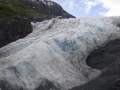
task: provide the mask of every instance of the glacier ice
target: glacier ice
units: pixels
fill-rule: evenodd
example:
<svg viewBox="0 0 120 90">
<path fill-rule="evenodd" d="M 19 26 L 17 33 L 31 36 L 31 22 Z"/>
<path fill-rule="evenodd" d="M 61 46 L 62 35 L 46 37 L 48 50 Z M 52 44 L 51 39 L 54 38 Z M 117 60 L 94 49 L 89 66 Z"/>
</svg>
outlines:
<svg viewBox="0 0 120 90">
<path fill-rule="evenodd" d="M 41 22 L 33 23 L 32 21 L 33 28 L 33 32 L 24 38 L 5 46 L 1 48 L 0 49 L 0 80 L 9 81 L 11 84 L 26 88 L 30 90 L 33 90 L 39 86 L 43 80 L 45 78 L 52 82 L 56 87 L 60 87 L 62 89 L 69 89 L 76 86 L 81 85 L 97 77 L 102 72 L 99 70 L 93 69 L 88 66 L 87 67 L 86 60 L 87 56 L 89 55 L 91 51 L 99 46 L 103 46 L 104 45 L 111 40 L 117 39 L 120 38 L 120 28 L 116 25 L 120 23 L 120 17 L 100 17 L 98 18 L 81 18 L 77 19 L 73 18 L 69 19 L 58 19 L 54 18 L 48 21 L 48 20 Z"/>
</svg>

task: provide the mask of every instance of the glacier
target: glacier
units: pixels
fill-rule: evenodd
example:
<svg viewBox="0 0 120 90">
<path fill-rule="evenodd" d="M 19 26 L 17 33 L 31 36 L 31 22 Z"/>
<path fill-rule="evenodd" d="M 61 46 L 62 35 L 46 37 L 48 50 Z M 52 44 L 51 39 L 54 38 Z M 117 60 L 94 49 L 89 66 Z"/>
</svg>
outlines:
<svg viewBox="0 0 120 90">
<path fill-rule="evenodd" d="M 18 88 L 23 86 L 24 90 L 34 90 L 41 85 L 41 82 L 44 86 L 43 80 L 44 82 L 46 78 L 48 80 L 55 86 L 61 90 L 66 90 L 74 87 L 80 85 L 82 85 L 96 78 L 101 74 L 101 70 L 93 69 L 89 67 L 86 63 L 87 56 L 89 55 L 92 50 L 96 49 L 100 46 L 103 46 L 111 40 L 120 39 L 120 28 L 116 25 L 120 24 L 120 17 L 101 17 L 97 18 L 93 17 L 88 17 L 90 18 L 81 18 L 59 19 L 55 18 L 41 22 L 31 23 L 33 27 L 33 32 L 28 35 L 24 38 L 11 43 L 1 48 L 0 49 L 0 81 L 6 81 L 10 83 L 14 86 L 17 85 L 17 89 L 12 89 L 15 90 L 21 90 Z M 11 88 L 15 88 L 13 87 L 8 87 Z"/>
</svg>

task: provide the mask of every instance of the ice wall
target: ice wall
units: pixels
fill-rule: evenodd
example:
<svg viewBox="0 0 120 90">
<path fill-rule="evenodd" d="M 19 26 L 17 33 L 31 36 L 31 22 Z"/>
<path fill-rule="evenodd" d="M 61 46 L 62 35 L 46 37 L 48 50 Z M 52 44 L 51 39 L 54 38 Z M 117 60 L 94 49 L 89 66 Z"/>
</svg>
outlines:
<svg viewBox="0 0 120 90">
<path fill-rule="evenodd" d="M 34 30 L 33 32 L 23 39 L 21 39 L 6 46 L 0 49 L 0 80 L 8 81 L 13 84 L 26 88 L 30 90 L 33 90 L 39 86 L 44 78 L 45 78 L 52 82 L 55 86 L 60 88 L 63 89 L 69 89 L 76 86 L 81 85 L 95 78 L 99 75 L 101 71 L 100 70 L 96 70 L 91 68 L 86 65 L 86 59 L 89 54 L 91 51 L 99 46 L 105 45 L 108 42 L 117 38 L 120 38 L 120 28 L 116 25 L 120 23 L 120 17 L 101 17 L 99 18 L 91 18 L 69 19 L 52 19 L 49 21 L 40 22 L 36 23 L 32 23 Z"/>
</svg>

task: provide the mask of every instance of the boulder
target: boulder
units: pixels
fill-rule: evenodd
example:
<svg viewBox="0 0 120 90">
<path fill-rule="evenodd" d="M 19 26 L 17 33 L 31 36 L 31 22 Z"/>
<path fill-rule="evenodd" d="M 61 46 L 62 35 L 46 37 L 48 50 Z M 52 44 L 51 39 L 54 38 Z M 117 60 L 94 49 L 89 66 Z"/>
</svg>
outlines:
<svg viewBox="0 0 120 90">
<path fill-rule="evenodd" d="M 116 85 L 120 87 L 120 79 L 119 79 L 117 80 L 116 81 Z"/>
</svg>

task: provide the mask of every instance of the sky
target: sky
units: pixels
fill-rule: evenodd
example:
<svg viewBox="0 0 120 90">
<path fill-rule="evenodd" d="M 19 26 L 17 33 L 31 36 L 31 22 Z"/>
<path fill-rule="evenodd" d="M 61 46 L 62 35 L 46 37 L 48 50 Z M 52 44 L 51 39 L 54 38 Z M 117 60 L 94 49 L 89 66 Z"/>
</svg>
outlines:
<svg viewBox="0 0 120 90">
<path fill-rule="evenodd" d="M 64 10 L 65 10 L 69 13 L 78 18 L 81 17 L 91 17 L 106 16 L 120 16 L 120 0 L 54 0 L 52 1 L 56 2 L 62 6 Z"/>
</svg>

